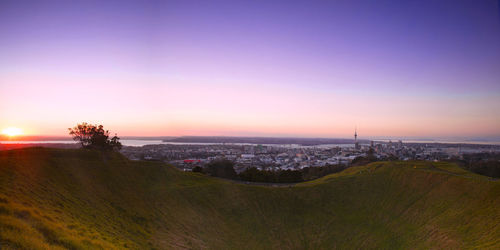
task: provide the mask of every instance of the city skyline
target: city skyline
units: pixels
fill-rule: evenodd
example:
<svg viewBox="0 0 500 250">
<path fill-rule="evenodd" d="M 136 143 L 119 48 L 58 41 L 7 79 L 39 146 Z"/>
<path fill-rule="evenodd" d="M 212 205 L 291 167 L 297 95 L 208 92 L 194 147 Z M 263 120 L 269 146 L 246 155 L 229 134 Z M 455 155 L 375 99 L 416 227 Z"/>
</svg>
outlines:
<svg viewBox="0 0 500 250">
<path fill-rule="evenodd" d="M 500 137 L 500 18 L 498 1 L 422 1 L 416 2 L 386 1 L 377 4 L 364 1 L 307 2 L 273 1 L 247 3 L 230 1 L 200 2 L 176 1 L 154 2 L 35 2 L 1 1 L 0 6 L 0 100 L 0 131 L 12 127 L 21 129 L 25 135 L 65 136 L 68 128 L 82 122 L 100 124 L 122 136 L 258 136 L 351 138 L 356 126 L 361 138 L 380 137 Z"/>
</svg>

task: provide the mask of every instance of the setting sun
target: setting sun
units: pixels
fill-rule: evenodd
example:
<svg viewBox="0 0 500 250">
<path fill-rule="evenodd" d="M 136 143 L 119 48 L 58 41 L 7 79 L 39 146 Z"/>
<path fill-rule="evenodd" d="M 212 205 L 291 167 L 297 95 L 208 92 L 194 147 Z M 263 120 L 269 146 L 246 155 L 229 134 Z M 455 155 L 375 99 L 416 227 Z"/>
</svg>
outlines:
<svg viewBox="0 0 500 250">
<path fill-rule="evenodd" d="M 10 137 L 17 136 L 22 134 L 22 130 L 19 128 L 13 127 L 9 127 L 7 128 L 6 128 L 2 130 L 2 134 L 6 135 Z"/>
</svg>

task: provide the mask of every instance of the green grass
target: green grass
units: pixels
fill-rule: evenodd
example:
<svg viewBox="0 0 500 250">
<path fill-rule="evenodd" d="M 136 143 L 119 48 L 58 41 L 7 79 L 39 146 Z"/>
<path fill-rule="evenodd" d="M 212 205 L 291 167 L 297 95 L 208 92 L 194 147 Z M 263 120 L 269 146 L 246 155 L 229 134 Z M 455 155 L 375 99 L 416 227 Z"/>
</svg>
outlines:
<svg viewBox="0 0 500 250">
<path fill-rule="evenodd" d="M 185 173 L 162 163 L 130 161 L 118 154 L 106 155 L 95 151 L 31 148 L 0 152 L 0 248 L 59 249 L 168 248 L 257 249 L 407 248 L 425 249 L 462 248 L 500 249 L 500 183 L 469 172 L 449 163 L 411 162 L 377 162 L 365 166 L 349 168 L 342 172 L 291 187 L 269 187 L 237 184 L 195 173 Z"/>
</svg>

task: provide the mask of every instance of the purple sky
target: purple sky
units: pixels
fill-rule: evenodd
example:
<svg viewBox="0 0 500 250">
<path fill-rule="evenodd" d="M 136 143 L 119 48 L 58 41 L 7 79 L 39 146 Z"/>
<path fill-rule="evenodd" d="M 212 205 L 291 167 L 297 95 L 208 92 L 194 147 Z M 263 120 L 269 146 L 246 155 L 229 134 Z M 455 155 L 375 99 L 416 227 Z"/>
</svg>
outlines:
<svg viewBox="0 0 500 250">
<path fill-rule="evenodd" d="M 28 134 L 63 135 L 66 128 L 83 121 L 101 123 L 122 135 L 233 135 L 350 137 L 356 125 L 361 136 L 500 136 L 500 30 L 499 1 L 274 1 L 184 1 L 0 1 L 0 129 L 12 126 L 21 128 Z"/>
</svg>

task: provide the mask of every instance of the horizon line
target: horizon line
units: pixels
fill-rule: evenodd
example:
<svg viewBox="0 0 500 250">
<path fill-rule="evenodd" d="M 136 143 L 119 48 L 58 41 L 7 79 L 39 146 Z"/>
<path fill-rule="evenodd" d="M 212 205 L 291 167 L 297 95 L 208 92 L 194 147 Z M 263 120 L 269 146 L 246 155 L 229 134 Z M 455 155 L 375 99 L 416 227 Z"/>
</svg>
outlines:
<svg viewBox="0 0 500 250">
<path fill-rule="evenodd" d="M 289 135 L 284 136 L 276 135 L 270 136 L 272 135 L 258 135 L 254 136 L 250 135 L 181 135 L 177 136 L 173 135 L 153 135 L 155 136 L 147 135 L 117 135 L 121 138 L 168 138 L 195 137 L 210 137 L 233 138 L 289 138 L 312 139 L 353 139 L 354 136 L 349 137 L 347 136 L 340 136 L 336 137 L 328 136 L 311 136 Z M 386 136 L 382 135 L 374 136 L 367 136 L 363 137 L 358 135 L 358 140 L 383 140 L 392 139 L 411 140 L 415 139 L 422 140 L 453 139 L 484 140 L 490 139 L 495 140 L 500 140 L 500 135 L 492 135 L 470 136 Z M 35 138 L 66 138 L 71 141 L 71 136 L 67 135 L 19 135 L 14 137 L 10 137 L 5 135 L 0 135 L 0 138 L 5 139 L 9 138 L 9 140 L 14 141 L 18 139 L 23 139 L 32 137 Z"/>
</svg>

